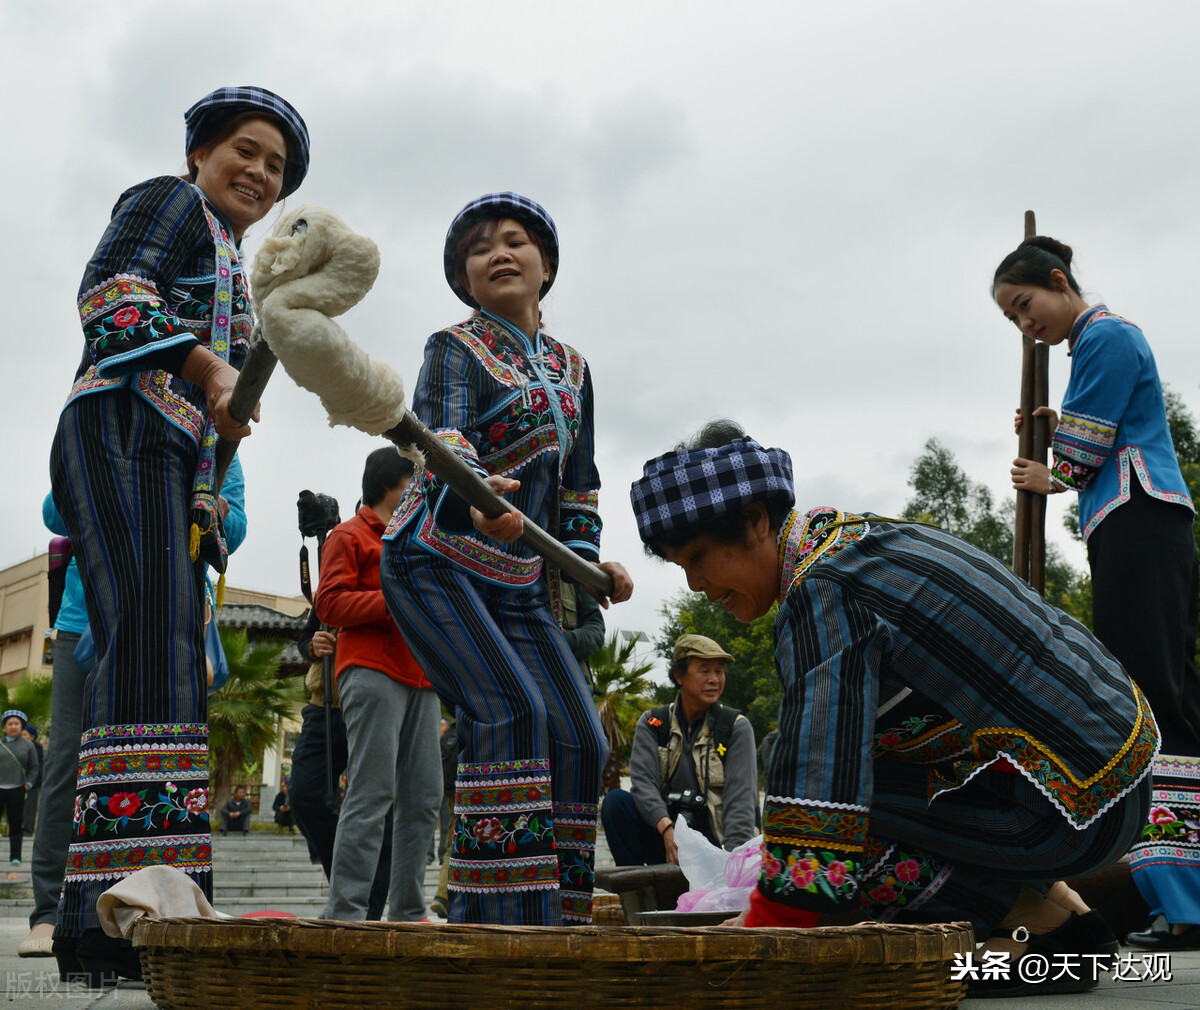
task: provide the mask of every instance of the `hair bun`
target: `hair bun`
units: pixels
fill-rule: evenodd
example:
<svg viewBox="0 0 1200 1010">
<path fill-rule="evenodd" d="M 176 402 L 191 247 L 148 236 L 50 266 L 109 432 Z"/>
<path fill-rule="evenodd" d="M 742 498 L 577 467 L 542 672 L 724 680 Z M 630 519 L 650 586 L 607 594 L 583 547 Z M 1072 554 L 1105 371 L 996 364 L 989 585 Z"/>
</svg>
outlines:
<svg viewBox="0 0 1200 1010">
<path fill-rule="evenodd" d="M 1033 236 L 1023 241 L 1020 246 L 1034 246 L 1052 254 L 1059 258 L 1069 270 L 1072 261 L 1073 251 L 1071 247 L 1051 237 L 1045 236 Z"/>
</svg>

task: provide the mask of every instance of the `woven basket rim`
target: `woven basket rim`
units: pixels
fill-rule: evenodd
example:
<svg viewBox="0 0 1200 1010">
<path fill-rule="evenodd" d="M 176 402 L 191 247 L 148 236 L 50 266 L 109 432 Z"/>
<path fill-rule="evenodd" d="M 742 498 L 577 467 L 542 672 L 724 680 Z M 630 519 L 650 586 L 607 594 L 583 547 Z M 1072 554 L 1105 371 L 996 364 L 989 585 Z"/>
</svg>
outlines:
<svg viewBox="0 0 1200 1010">
<path fill-rule="evenodd" d="M 973 950 L 974 937 L 970 923 L 904 924 L 866 922 L 851 926 L 828 926 L 802 930 L 781 928 L 626 926 L 516 926 L 383 922 L 351 922 L 297 918 L 275 919 L 218 919 L 193 917 L 138 920 L 133 937 L 134 947 L 220 953 L 255 953 L 284 949 L 305 954 L 362 959 L 450 957 L 505 960 L 545 957 L 584 961 L 644 961 L 765 958 L 787 962 L 844 960 L 847 965 L 910 963 L 950 960 L 953 954 Z"/>
</svg>

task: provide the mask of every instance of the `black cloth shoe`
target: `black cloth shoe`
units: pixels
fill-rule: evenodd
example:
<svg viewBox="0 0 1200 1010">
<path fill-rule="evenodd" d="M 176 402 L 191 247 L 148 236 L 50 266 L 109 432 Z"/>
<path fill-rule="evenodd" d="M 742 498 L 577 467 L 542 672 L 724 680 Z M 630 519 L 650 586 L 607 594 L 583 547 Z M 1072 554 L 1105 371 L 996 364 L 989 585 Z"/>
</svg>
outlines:
<svg viewBox="0 0 1200 1010">
<path fill-rule="evenodd" d="M 1120 943 L 1108 924 L 1097 911 L 1093 910 L 1079 917 L 1080 924 L 1088 930 L 1096 944 L 1098 953 L 1114 955 L 1119 953 Z"/>
<path fill-rule="evenodd" d="M 1051 995 L 1089 991 L 1099 985 L 1099 975 L 1106 970 L 1103 961 L 1095 962 L 1088 956 L 1108 953 L 1099 949 L 1096 934 L 1095 920 L 1088 921 L 1072 911 L 1069 919 L 1058 928 L 1046 934 L 1032 934 L 1022 927 L 1012 930 L 999 928 L 992 931 L 992 936 L 1013 938 L 1028 945 L 1025 953 L 1014 959 L 1010 957 L 1008 978 L 996 977 L 968 980 L 968 997 L 987 998 L 1014 996 Z M 1048 965 L 1050 974 L 1033 970 L 1030 975 L 1043 981 L 1026 981 L 1020 964 L 1028 958 L 1042 959 L 1040 967 Z M 1076 960 L 1070 964 L 1071 970 L 1054 979 L 1056 960 L 1062 965 L 1062 955 L 1072 955 Z"/>
<path fill-rule="evenodd" d="M 1200 950 L 1200 926 L 1194 925 L 1180 934 L 1175 934 L 1163 919 L 1166 929 L 1159 929 L 1157 919 L 1146 932 L 1129 933 L 1125 939 L 1129 945 L 1160 952 Z"/>
</svg>

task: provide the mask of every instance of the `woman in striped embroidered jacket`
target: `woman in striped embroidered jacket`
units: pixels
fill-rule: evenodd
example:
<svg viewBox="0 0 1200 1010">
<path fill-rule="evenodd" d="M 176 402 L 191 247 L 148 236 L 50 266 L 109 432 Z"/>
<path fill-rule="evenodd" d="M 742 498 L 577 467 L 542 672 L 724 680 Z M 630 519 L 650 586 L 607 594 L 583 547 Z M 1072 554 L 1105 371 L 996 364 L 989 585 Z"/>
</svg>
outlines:
<svg viewBox="0 0 1200 1010">
<path fill-rule="evenodd" d="M 518 539 L 523 519 L 510 515 L 494 521 L 469 515 L 461 500 L 429 475 L 413 481 L 386 531 L 382 580 L 391 612 L 419 663 L 441 696 L 456 708 L 460 754 L 449 868 L 450 921 L 513 924 L 577 924 L 590 922 L 597 807 L 607 747 L 585 676 L 563 637 L 551 603 L 558 581 Z M 598 475 L 594 462 L 592 382 L 589 367 L 578 351 L 541 330 L 540 301 L 555 280 L 559 241 L 553 221 L 539 204 L 513 193 L 494 193 L 470 202 L 452 222 L 444 247 L 444 269 L 450 287 L 476 314 L 429 337 L 413 401 L 413 411 L 513 501 L 519 511 L 590 561 L 599 559 Z M 613 603 L 629 598 L 633 585 L 619 563 L 600 564 L 614 577 Z"/>
<path fill-rule="evenodd" d="M 768 771 L 762 873 L 745 924 L 811 926 L 827 915 L 929 922 L 969 919 L 989 948 L 1015 955 L 1110 954 L 1117 943 L 1100 918 L 1057 881 L 1105 866 L 1126 852 L 1149 810 L 1149 769 L 1159 738 L 1143 697 L 1118 664 L 1083 626 L 1047 604 L 995 559 L 935 527 L 848 514 L 832 507 L 795 511 L 791 459 L 781 449 L 765 449 L 729 422 L 713 422 L 690 444 L 648 462 L 630 492 L 640 535 L 650 551 L 682 567 L 690 587 L 746 622 L 761 617 L 777 602 L 775 661 L 784 689 L 777 742 Z M 1042 992 L 1090 988 L 1098 977 L 1085 972 L 1037 987 Z M 1008 991 L 1022 989 L 1015 970 Z"/>
<path fill-rule="evenodd" d="M 84 274 L 78 301 L 85 347 L 51 450 L 52 488 L 79 564 L 89 622 L 96 644 L 96 667 L 86 683 L 73 833 L 55 937 L 60 970 L 85 973 L 91 982 L 118 973 L 140 978 L 137 957 L 128 942 L 108 938 L 100 928 L 95 902 L 102 892 L 145 865 L 166 864 L 184 871 L 211 896 L 211 837 L 207 807 L 207 715 L 204 637 L 204 560 L 220 561 L 226 550 L 212 480 L 217 435 L 236 440 L 250 432 L 229 413 L 229 402 L 251 331 L 251 310 L 240 262 L 241 236 L 302 181 L 308 166 L 308 136 L 303 120 L 287 101 L 261 88 L 220 88 L 185 113 L 188 178 L 160 177 L 134 186 L 122 195 Z"/>
<path fill-rule="evenodd" d="M 1198 568 L 1193 532 L 1194 505 L 1175 453 L 1154 357 L 1142 331 L 1101 304 L 1088 305 L 1071 270 L 1072 248 L 1048 237 L 1033 237 L 1009 254 L 996 270 L 992 290 L 997 305 L 1024 334 L 1051 345 L 1067 343 L 1072 366 L 1060 416 L 1045 404 L 1034 411 L 1049 418 L 1053 441 L 1051 467 L 1024 458 L 1013 461 L 1013 487 L 1042 494 L 1078 491 L 1080 528 L 1087 547 L 1093 590 L 1094 631 L 1145 693 L 1161 730 L 1162 752 L 1154 771 L 1156 802 L 1142 836 L 1130 853 L 1135 882 L 1151 908 L 1152 928 L 1128 936 L 1129 943 L 1157 950 L 1200 949 L 1200 690 L 1194 663 L 1197 630 Z"/>
</svg>

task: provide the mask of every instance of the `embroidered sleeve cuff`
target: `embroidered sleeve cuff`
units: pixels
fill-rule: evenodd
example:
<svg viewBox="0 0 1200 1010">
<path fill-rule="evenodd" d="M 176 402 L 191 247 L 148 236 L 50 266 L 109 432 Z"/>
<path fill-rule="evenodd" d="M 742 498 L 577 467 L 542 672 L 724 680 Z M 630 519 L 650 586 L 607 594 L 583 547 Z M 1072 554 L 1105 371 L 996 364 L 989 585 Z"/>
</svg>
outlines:
<svg viewBox="0 0 1200 1010">
<path fill-rule="evenodd" d="M 470 534 L 474 531 L 469 504 L 438 477 L 431 475 L 427 487 L 427 502 L 435 523 L 442 529 L 455 534 Z M 488 473 L 479 463 L 475 447 L 456 429 L 439 429 L 434 434 L 481 477 L 487 477 Z"/>
<path fill-rule="evenodd" d="M 559 526 L 558 539 L 567 547 L 589 560 L 598 559 L 602 527 L 602 522 L 598 513 L 598 497 L 596 491 L 583 492 L 562 488 L 559 495 Z"/>
<path fill-rule="evenodd" d="M 1055 450 L 1050 470 L 1050 480 L 1054 490 L 1067 490 L 1082 491 L 1093 481 L 1099 471 L 1099 467 L 1092 467 L 1074 461 L 1061 455 Z"/>
<path fill-rule="evenodd" d="M 1064 409 L 1053 438 L 1051 447 L 1056 460 L 1061 459 L 1076 465 L 1096 470 L 1100 469 L 1111 454 L 1115 446 L 1118 427 L 1116 423 L 1100 417 L 1071 413 Z"/>
<path fill-rule="evenodd" d="M 196 338 L 167 307 L 153 283 L 131 275 L 121 275 L 83 295 L 78 304 L 81 323 L 93 360 L 99 363 L 101 378 L 112 378 L 162 365 L 146 363 L 145 356 L 179 344 L 195 344 Z"/>
</svg>

